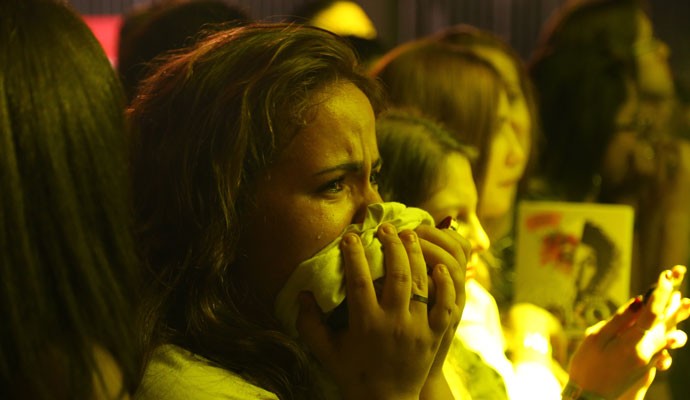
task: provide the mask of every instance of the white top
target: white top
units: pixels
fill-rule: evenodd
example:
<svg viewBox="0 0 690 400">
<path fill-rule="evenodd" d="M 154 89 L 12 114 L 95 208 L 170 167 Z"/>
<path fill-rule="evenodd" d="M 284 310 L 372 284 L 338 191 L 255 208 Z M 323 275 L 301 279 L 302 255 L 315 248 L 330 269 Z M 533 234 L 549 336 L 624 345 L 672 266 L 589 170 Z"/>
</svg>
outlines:
<svg viewBox="0 0 690 400">
<path fill-rule="evenodd" d="M 236 374 L 214 365 L 206 359 L 175 345 L 164 345 L 155 350 L 148 364 L 141 384 L 133 398 L 137 400 L 215 400 L 219 399 L 242 400 L 278 400 L 276 395 L 252 384 Z"/>
<path fill-rule="evenodd" d="M 506 357 L 505 352 L 506 345 L 497 305 L 492 295 L 482 286 L 474 280 L 470 279 L 466 283 L 466 302 L 461 321 L 455 336 L 462 339 L 467 346 L 478 354 L 503 377 L 509 400 L 561 400 L 561 387 L 556 377 L 545 364 L 537 362 L 525 362 L 515 365 Z"/>
</svg>

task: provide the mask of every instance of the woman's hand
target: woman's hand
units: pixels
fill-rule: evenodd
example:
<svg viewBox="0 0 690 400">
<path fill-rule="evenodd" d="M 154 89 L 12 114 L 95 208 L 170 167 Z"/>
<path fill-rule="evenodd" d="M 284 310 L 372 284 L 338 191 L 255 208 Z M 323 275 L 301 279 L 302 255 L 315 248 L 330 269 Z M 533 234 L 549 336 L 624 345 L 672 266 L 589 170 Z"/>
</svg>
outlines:
<svg viewBox="0 0 690 400">
<path fill-rule="evenodd" d="M 458 311 L 454 282 L 448 267 L 436 263 L 429 279 L 421 241 L 413 230 L 398 233 L 391 224 L 384 223 L 379 228 L 377 235 L 383 246 L 385 269 L 382 292 L 377 296 L 360 238 L 352 232 L 344 235 L 341 245 L 344 262 L 349 318 L 349 327 L 343 332 L 332 332 L 322 320 L 319 308 L 310 296 L 301 296 L 302 305 L 297 324 L 300 335 L 340 387 L 345 399 L 418 399 L 435 359 L 442 340 Z M 430 306 L 418 299 L 429 298 L 429 281 L 435 284 L 435 302 Z"/>
<path fill-rule="evenodd" d="M 682 279 L 686 271 L 685 267 L 677 266 L 671 270 L 663 272 L 660 276 L 656 287 L 645 304 L 641 295 L 620 308 L 612 318 L 595 325 L 587 330 L 585 338 L 576 351 L 571 361 L 570 374 L 570 381 L 584 390 L 609 399 L 621 398 L 630 399 L 641 398 L 653 380 L 656 369 L 669 369 L 671 359 L 667 350 L 682 347 L 688 338 L 685 333 L 676 329 L 677 324 L 690 316 L 690 299 L 682 299 L 674 284 Z"/>
<path fill-rule="evenodd" d="M 456 296 L 455 301 L 456 307 L 451 317 L 451 322 L 444 336 L 424 387 L 421 398 L 427 398 L 438 399 L 444 396 L 452 396 L 443 375 L 442 368 L 462 315 L 465 302 L 465 274 L 467 261 L 470 257 L 471 245 L 465 238 L 452 229 L 439 229 L 428 226 L 419 226 L 416 231 L 419 236 L 426 264 L 430 266 L 441 264 L 447 266 L 453 281 Z M 435 298 L 433 283 L 430 289 L 430 297 Z"/>
</svg>

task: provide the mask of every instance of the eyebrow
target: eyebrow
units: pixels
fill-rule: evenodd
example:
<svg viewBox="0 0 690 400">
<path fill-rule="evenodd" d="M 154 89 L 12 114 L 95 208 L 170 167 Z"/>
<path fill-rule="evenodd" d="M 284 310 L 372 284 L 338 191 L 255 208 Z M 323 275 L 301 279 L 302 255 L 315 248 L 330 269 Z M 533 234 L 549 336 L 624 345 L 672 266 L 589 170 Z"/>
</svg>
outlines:
<svg viewBox="0 0 690 400">
<path fill-rule="evenodd" d="M 320 171 L 314 174 L 315 176 L 319 176 L 331 173 L 337 171 L 342 171 L 355 172 L 363 170 L 363 162 L 349 162 L 336 165 Z M 382 164 L 381 158 L 377 158 L 372 165 L 372 170 L 378 169 Z"/>
</svg>

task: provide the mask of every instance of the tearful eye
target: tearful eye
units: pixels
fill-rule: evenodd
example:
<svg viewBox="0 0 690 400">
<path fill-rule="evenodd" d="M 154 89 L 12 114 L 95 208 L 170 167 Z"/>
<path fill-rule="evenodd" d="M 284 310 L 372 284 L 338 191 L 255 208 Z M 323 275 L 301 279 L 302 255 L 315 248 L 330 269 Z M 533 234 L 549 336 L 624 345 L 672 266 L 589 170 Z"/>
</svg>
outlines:
<svg viewBox="0 0 690 400">
<path fill-rule="evenodd" d="M 369 182 L 373 185 L 371 186 L 378 186 L 379 184 L 380 171 L 373 171 L 370 176 L 369 178 Z"/>
<path fill-rule="evenodd" d="M 343 184 L 344 178 L 340 178 L 336 179 L 329 182 L 320 187 L 318 191 L 320 192 L 327 193 L 337 193 L 343 190 Z"/>
</svg>

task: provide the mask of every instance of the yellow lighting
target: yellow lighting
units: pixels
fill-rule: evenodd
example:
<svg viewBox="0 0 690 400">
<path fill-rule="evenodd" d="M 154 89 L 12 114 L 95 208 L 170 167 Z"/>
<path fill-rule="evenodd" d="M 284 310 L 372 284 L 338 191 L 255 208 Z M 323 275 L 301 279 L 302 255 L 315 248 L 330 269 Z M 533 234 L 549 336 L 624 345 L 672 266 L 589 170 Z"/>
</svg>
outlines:
<svg viewBox="0 0 690 400">
<path fill-rule="evenodd" d="M 377 37 L 377 32 L 372 22 L 362 8 L 356 3 L 349 1 L 336 1 L 333 5 L 315 16 L 311 22 L 311 25 L 325 29 L 342 36 L 346 36 L 350 35 L 368 39 L 373 39 Z"/>
</svg>

